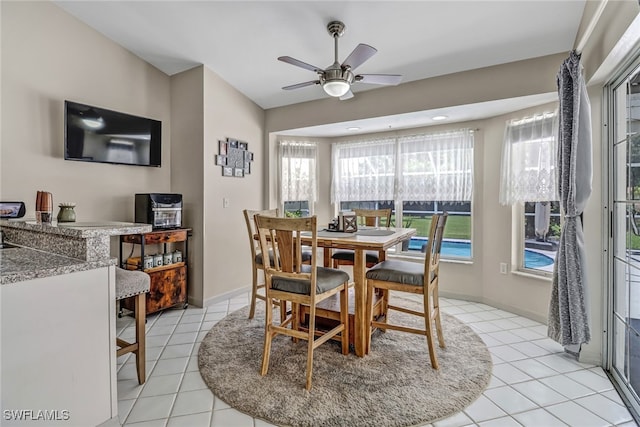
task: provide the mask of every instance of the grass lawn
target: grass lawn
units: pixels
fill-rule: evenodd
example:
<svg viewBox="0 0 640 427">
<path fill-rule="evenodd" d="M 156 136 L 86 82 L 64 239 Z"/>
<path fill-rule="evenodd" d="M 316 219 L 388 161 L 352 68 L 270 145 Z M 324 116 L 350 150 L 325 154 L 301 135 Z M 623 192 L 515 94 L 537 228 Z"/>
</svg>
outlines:
<svg viewBox="0 0 640 427">
<path fill-rule="evenodd" d="M 471 240 L 471 216 L 453 215 L 449 215 L 447 221 L 444 234 L 444 238 Z M 431 221 L 431 216 L 424 217 L 414 216 L 409 216 L 405 215 L 403 219 L 403 227 L 412 228 L 416 228 L 418 231 L 417 236 L 428 237 Z M 395 224 L 394 217 L 392 217 L 392 225 Z"/>
</svg>

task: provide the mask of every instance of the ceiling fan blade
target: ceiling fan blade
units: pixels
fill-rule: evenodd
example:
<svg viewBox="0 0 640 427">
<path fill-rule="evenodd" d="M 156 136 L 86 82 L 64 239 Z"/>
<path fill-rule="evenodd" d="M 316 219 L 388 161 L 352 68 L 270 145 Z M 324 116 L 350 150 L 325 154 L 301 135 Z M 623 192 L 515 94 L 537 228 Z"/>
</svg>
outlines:
<svg viewBox="0 0 640 427">
<path fill-rule="evenodd" d="M 338 98 L 341 100 L 347 100 L 353 98 L 354 96 L 353 92 L 350 90 L 349 90 L 342 96 Z"/>
<path fill-rule="evenodd" d="M 304 87 L 313 85 L 320 84 L 320 80 L 315 80 L 313 81 L 309 81 L 296 84 L 283 87 L 282 89 L 286 90 L 290 90 Z"/>
<path fill-rule="evenodd" d="M 359 44 L 351 53 L 345 60 L 342 65 L 345 66 L 349 66 L 353 70 L 362 64 L 374 55 L 378 51 L 371 46 L 364 44 Z"/>
<path fill-rule="evenodd" d="M 355 76 L 355 81 L 371 84 L 388 85 L 398 85 L 402 79 L 402 75 L 388 74 L 363 74 Z"/>
<path fill-rule="evenodd" d="M 317 72 L 321 72 L 324 70 L 323 69 L 304 62 L 288 56 L 282 56 L 277 58 L 279 60 L 286 63 L 306 69 L 312 71 Z"/>
</svg>

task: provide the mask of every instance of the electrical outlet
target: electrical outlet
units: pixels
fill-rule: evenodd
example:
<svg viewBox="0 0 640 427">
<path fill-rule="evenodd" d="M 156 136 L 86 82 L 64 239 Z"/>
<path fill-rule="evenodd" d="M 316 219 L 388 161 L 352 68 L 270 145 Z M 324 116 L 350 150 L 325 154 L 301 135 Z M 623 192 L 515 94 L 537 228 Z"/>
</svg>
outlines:
<svg viewBox="0 0 640 427">
<path fill-rule="evenodd" d="M 508 264 L 506 263 L 500 263 L 500 273 L 503 274 L 507 274 L 508 270 Z"/>
<path fill-rule="evenodd" d="M 229 199 L 225 197 L 223 199 L 223 208 L 228 208 L 229 206 Z"/>
</svg>

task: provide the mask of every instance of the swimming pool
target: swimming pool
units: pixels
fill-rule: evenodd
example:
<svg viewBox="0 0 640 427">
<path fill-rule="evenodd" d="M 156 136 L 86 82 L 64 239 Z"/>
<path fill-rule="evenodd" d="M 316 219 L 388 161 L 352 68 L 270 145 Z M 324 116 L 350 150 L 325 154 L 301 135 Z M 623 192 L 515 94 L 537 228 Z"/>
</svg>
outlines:
<svg viewBox="0 0 640 427">
<path fill-rule="evenodd" d="M 467 242 L 449 241 L 445 240 L 442 242 L 441 255 L 446 257 L 465 258 L 471 258 L 471 243 Z M 553 264 L 554 262 L 553 258 L 543 254 L 531 250 L 525 249 L 525 268 L 538 269 Z M 409 243 L 409 250 L 418 251 L 422 250 L 423 245 L 426 245 L 427 240 L 422 238 L 412 238 Z"/>
</svg>

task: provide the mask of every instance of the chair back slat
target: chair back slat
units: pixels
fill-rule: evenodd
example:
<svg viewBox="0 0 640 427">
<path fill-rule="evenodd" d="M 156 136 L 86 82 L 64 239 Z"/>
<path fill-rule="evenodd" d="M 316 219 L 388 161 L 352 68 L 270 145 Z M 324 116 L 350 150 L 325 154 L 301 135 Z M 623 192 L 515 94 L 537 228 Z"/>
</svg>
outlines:
<svg viewBox="0 0 640 427">
<path fill-rule="evenodd" d="M 254 217 L 258 214 L 268 216 L 279 217 L 279 211 L 276 207 L 276 209 L 262 210 L 250 210 L 246 209 L 243 211 L 249 239 L 251 250 L 251 256 L 253 261 L 258 253 L 260 253 L 260 245 L 259 241 L 254 238 L 257 232 L 256 229 Z"/>
<path fill-rule="evenodd" d="M 296 257 L 294 253 L 295 249 L 293 234 L 293 231 L 287 230 L 275 230 L 275 236 L 277 244 L 277 258 L 280 262 L 279 270 L 283 272 L 287 272 L 291 273 L 295 272 L 299 272 L 299 269 L 295 262 Z"/>
<path fill-rule="evenodd" d="M 265 272 L 272 276 L 278 276 L 303 280 L 309 280 L 315 285 L 316 277 L 317 257 L 317 217 L 291 218 L 279 218 L 260 215 L 256 215 L 255 220 L 262 253 L 273 253 L 273 257 L 264 257 Z M 308 232 L 312 237 L 311 251 L 312 255 L 311 264 L 311 273 L 302 273 L 302 232 Z M 315 286 L 312 287 L 311 292 L 315 294 Z"/>
<path fill-rule="evenodd" d="M 431 219 L 431 223 L 427 246 L 425 253 L 425 282 L 430 283 L 437 279 L 441 250 L 442 242 L 448 214 L 446 212 L 442 214 L 434 214 Z"/>
<path fill-rule="evenodd" d="M 358 219 L 359 223 L 368 226 L 382 226 L 382 220 L 386 220 L 384 226 L 389 227 L 390 223 L 392 210 L 390 209 L 355 209 L 353 210 Z"/>
</svg>

